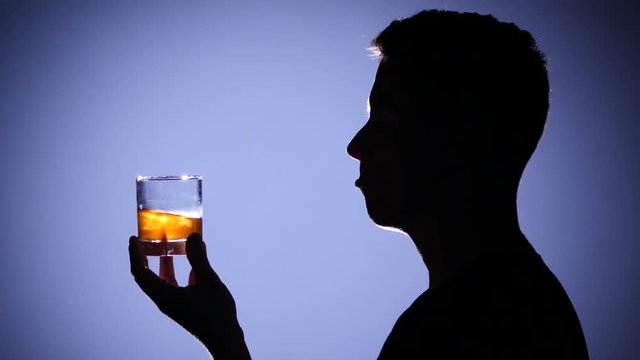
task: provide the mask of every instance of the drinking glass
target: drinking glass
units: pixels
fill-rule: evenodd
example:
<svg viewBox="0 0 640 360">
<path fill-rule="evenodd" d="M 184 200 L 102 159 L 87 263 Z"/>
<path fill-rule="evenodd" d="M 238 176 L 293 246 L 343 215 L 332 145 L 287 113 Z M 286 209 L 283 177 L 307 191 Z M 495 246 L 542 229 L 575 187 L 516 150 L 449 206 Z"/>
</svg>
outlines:
<svg viewBox="0 0 640 360">
<path fill-rule="evenodd" d="M 142 255 L 151 256 L 169 256 L 186 254 L 186 239 L 193 231 L 202 234 L 202 177 L 194 175 L 183 175 L 181 176 L 138 176 L 136 179 L 138 232 L 139 248 Z"/>
</svg>

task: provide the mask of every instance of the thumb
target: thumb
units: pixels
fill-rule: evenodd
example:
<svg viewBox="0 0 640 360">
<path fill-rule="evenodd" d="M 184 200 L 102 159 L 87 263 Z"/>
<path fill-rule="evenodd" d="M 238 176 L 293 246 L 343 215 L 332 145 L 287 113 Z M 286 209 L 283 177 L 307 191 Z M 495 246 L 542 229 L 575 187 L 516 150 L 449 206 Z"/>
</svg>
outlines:
<svg viewBox="0 0 640 360">
<path fill-rule="evenodd" d="M 217 277 L 212 268 L 207 257 L 206 246 L 201 237 L 200 234 L 194 232 L 187 237 L 186 250 L 186 255 L 195 275 L 196 279 L 202 279 L 214 277 Z"/>
</svg>

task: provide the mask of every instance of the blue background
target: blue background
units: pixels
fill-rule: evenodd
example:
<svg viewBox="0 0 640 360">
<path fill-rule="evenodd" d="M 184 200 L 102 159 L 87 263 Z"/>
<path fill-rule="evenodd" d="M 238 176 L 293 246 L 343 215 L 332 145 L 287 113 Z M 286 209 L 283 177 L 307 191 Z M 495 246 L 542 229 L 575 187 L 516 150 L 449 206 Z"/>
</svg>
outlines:
<svg viewBox="0 0 640 360">
<path fill-rule="evenodd" d="M 2 259 L 0 263 L 0 359 L 207 359 L 205 351 L 193 338 L 157 310 L 128 274 L 127 238 L 136 231 L 134 176 L 138 175 L 199 174 L 204 176 L 204 233 L 212 263 L 235 296 L 249 347 L 255 359 L 374 359 L 398 315 L 427 287 L 427 274 L 411 242 L 405 236 L 380 230 L 368 219 L 361 194 L 352 184 L 358 175 L 357 163 L 346 156 L 344 147 L 366 119 L 366 101 L 377 65 L 365 52 L 370 40 L 393 19 L 428 7 L 491 13 L 531 31 L 549 58 L 552 103 L 545 135 L 525 174 L 518 199 L 522 229 L 564 285 L 579 313 L 593 359 L 639 359 L 640 301 L 638 261 L 640 233 L 640 151 L 638 46 L 640 6 L 624 1 L 338 1 L 227 1 L 200 2 L 154 1 L 122 2 L 0 2 L 0 139 Z M 184 258 L 178 259 L 178 275 L 184 283 L 188 269 Z"/>
</svg>

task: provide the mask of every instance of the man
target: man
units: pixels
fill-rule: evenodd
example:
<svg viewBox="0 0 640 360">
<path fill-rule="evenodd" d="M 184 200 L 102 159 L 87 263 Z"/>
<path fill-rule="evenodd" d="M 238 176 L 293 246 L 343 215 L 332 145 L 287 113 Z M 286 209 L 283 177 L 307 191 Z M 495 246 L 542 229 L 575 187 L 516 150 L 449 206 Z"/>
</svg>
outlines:
<svg viewBox="0 0 640 360">
<path fill-rule="evenodd" d="M 429 272 L 429 288 L 401 315 L 382 348 L 379 359 L 588 359 L 587 349 L 578 318 L 562 286 L 534 250 L 519 229 L 516 202 L 517 188 L 523 171 L 541 136 L 547 114 L 549 89 L 544 58 L 530 34 L 511 24 L 501 23 L 491 16 L 443 11 L 423 11 L 410 18 L 395 21 L 374 39 L 372 48 L 379 58 L 380 63 L 369 99 L 370 119 L 347 146 L 348 154 L 360 162 L 360 176 L 356 183 L 363 193 L 369 215 L 377 225 L 405 232 L 416 245 Z M 162 311 L 200 339 L 216 359 L 250 359 L 235 313 L 234 299 L 209 265 L 202 240 L 195 234 L 188 239 L 187 253 L 196 281 L 186 288 L 177 287 L 161 280 L 145 266 L 145 260 L 137 254 L 133 236 L 130 245 L 132 272 L 137 282 Z"/>
</svg>

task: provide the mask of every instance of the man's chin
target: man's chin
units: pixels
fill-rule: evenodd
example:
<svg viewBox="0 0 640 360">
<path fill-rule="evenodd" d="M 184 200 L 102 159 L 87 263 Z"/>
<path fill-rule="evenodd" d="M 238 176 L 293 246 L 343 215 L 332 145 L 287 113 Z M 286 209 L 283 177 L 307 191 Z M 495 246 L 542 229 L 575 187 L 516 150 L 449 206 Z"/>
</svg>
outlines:
<svg viewBox="0 0 640 360">
<path fill-rule="evenodd" d="M 382 229 L 385 230 L 397 233 L 399 233 L 407 235 L 406 230 L 405 232 L 402 228 L 393 226 L 388 226 L 376 224 L 376 226 L 377 226 Z"/>
<path fill-rule="evenodd" d="M 433 212 L 429 209 L 416 203 L 409 203 L 403 206 L 397 203 L 393 204 L 384 204 L 388 206 L 373 206 L 374 204 L 367 202 L 367 212 L 372 221 L 381 228 L 392 231 L 405 233 L 407 229 L 411 228 L 417 221 L 421 222 L 425 221 L 429 221 L 432 217 Z"/>
<path fill-rule="evenodd" d="M 401 231 L 402 225 L 401 219 L 399 217 L 397 212 L 381 211 L 374 211 L 368 208 L 367 210 L 370 218 L 376 225 L 384 229 L 394 231 Z"/>
</svg>

